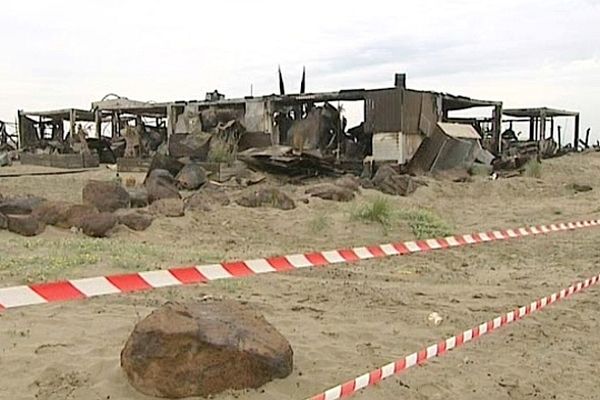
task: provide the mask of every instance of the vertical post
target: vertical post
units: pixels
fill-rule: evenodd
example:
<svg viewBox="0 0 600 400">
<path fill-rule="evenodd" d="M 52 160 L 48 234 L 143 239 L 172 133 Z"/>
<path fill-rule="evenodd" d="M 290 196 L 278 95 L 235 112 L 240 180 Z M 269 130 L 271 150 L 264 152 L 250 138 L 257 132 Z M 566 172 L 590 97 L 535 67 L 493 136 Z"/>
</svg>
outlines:
<svg viewBox="0 0 600 400">
<path fill-rule="evenodd" d="M 535 130 L 534 125 L 535 127 L 535 120 L 533 116 L 531 118 L 530 116 L 529 131 L 529 141 L 534 141 Z"/>
<path fill-rule="evenodd" d="M 545 111 L 541 111 L 540 116 L 540 131 L 538 140 L 542 140 L 545 139 L 546 127 L 546 113 Z"/>
<path fill-rule="evenodd" d="M 70 129 L 70 142 L 73 143 L 74 137 L 76 133 L 76 112 L 74 109 L 70 109 L 69 115 Z"/>
<path fill-rule="evenodd" d="M 578 150 L 579 142 L 579 131 L 580 119 L 580 115 L 578 114 L 577 113 L 575 117 L 574 136 L 574 150 L 576 151 Z"/>
<path fill-rule="evenodd" d="M 493 115 L 492 114 L 493 120 L 492 125 L 493 143 L 495 143 L 498 154 L 500 154 L 502 150 L 502 142 L 501 138 L 502 124 L 502 103 L 501 103 L 494 106 Z"/>
<path fill-rule="evenodd" d="M 558 146 L 560 150 L 562 147 L 561 127 L 559 125 L 557 128 L 558 142 Z"/>
<path fill-rule="evenodd" d="M 553 141 L 554 137 L 554 117 L 551 117 L 550 120 L 550 130 L 551 136 L 550 136 Z"/>
<path fill-rule="evenodd" d="M 174 105 L 169 103 L 166 107 L 167 131 L 167 140 L 174 132 L 175 127 L 174 114 Z"/>
<path fill-rule="evenodd" d="M 99 140 L 101 137 L 101 126 L 102 120 L 101 113 L 100 109 L 96 109 L 94 113 L 95 121 L 95 126 L 96 136 Z"/>
</svg>

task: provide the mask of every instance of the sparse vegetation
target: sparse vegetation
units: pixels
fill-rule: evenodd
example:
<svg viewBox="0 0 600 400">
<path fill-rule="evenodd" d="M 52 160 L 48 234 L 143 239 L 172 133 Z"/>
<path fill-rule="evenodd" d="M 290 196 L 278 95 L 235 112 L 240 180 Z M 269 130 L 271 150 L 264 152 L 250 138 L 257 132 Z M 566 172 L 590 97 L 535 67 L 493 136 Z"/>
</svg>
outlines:
<svg viewBox="0 0 600 400">
<path fill-rule="evenodd" d="M 211 142 L 211 146 L 209 152 L 206 159 L 210 162 L 219 163 L 223 163 L 232 164 L 236 160 L 237 152 L 237 141 L 233 140 L 234 139 L 229 140 L 218 138 L 213 138 Z"/>
<path fill-rule="evenodd" d="M 448 236 L 452 233 L 451 227 L 436 214 L 434 212 L 424 209 L 416 209 L 414 210 L 403 210 L 399 213 L 399 217 L 403 220 L 407 221 L 410 228 L 417 239 L 423 239 Z"/>
<path fill-rule="evenodd" d="M 473 164 L 475 165 L 472 165 L 468 172 L 472 176 L 477 176 L 486 177 L 490 175 L 492 171 L 490 167 L 483 165 L 477 164 Z"/>
<path fill-rule="evenodd" d="M 323 214 L 317 214 L 311 219 L 310 219 L 308 223 L 309 229 L 312 233 L 318 233 L 322 232 L 328 228 L 330 224 L 330 221 L 327 215 Z"/>
<path fill-rule="evenodd" d="M 22 283 L 36 282 L 59 279 L 71 275 L 74 269 L 105 265 L 117 270 L 130 271 L 143 270 L 162 267 L 169 263 L 204 262 L 217 262 L 224 258 L 220 255 L 207 255 L 196 249 L 192 248 L 180 250 L 176 253 L 167 247 L 147 243 L 129 242 L 117 240 L 74 237 L 57 240 L 16 238 L 9 243 L 13 251 L 0 257 L 0 274 L 15 277 Z"/>
<path fill-rule="evenodd" d="M 352 212 L 352 218 L 361 221 L 371 223 L 377 223 L 386 228 L 391 225 L 394 215 L 394 211 L 389 199 L 382 197 L 378 197 L 360 206 Z"/>
<path fill-rule="evenodd" d="M 529 160 L 525 165 L 523 171 L 523 175 L 527 177 L 536 178 L 538 179 L 542 177 L 542 165 L 540 161 L 536 160 Z"/>
</svg>

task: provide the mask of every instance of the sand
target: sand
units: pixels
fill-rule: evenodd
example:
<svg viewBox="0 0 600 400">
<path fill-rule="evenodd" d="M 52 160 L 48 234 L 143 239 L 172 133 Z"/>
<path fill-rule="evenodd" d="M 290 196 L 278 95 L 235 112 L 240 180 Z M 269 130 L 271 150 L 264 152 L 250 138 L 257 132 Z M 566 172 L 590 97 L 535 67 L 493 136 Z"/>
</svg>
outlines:
<svg viewBox="0 0 600 400">
<path fill-rule="evenodd" d="M 119 399 L 150 400 L 130 387 L 119 367 L 119 354 L 135 323 L 167 300 L 192 300 L 207 295 L 248 301 L 288 338 L 294 350 L 295 367 L 292 375 L 255 390 L 222 393 L 214 399 L 302 399 L 528 302 L 598 273 L 600 229 L 590 229 L 422 254 L 253 277 L 189 287 L 8 310 L 0 315 L 0 399 Z M 381 194 L 365 189 L 357 199 L 345 205 L 312 198 L 309 204 L 298 202 L 297 210 L 246 209 L 232 204 L 209 213 L 191 213 L 180 219 L 158 219 L 148 231 L 139 233 L 121 227 L 109 239 L 95 240 L 50 227 L 39 237 L 28 240 L 0 230 L 0 286 L 5 286 L 43 279 L 69 278 L 207 262 L 406 240 L 415 237 L 405 221 L 395 220 L 388 229 L 351 219 L 352 210 Z M 356 399 L 514 399 L 598 399 L 594 386 L 600 376 L 599 289 L 594 288 L 427 364 L 357 394 Z M 494 181 L 479 178 L 467 184 L 427 179 L 428 185 L 407 198 L 388 197 L 397 210 L 424 207 L 440 215 L 456 233 L 598 217 L 600 209 L 600 152 L 545 160 L 542 179 L 516 178 Z M 79 200 L 82 186 L 88 178 L 110 178 L 114 172 L 103 169 L 79 175 L 48 177 L 0 178 L 0 194 L 33 193 L 56 199 Z M 304 187 L 286 185 L 283 189 L 297 199 L 303 198 Z M 574 183 L 593 185 L 592 192 L 576 193 L 567 185 Z M 3 169 L 1 173 L 31 171 L 32 167 L 16 166 Z M 435 311 L 444 319 L 435 327 L 426 317 Z M 178 246 L 163 245 L 178 239 Z"/>
</svg>

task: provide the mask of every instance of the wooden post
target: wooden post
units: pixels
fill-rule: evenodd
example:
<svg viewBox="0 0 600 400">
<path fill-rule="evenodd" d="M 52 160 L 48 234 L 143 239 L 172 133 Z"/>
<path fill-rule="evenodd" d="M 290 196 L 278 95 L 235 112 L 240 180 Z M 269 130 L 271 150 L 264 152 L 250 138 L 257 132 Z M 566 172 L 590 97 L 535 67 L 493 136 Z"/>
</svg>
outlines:
<svg viewBox="0 0 600 400">
<path fill-rule="evenodd" d="M 561 129 L 561 128 L 559 125 L 557 128 L 558 146 L 560 150 L 562 147 Z"/>
<path fill-rule="evenodd" d="M 94 114 L 95 118 L 95 126 L 96 136 L 99 140 L 101 137 L 101 126 L 102 120 L 101 113 L 100 109 L 96 109 Z"/>
<path fill-rule="evenodd" d="M 578 113 L 575 117 L 574 137 L 574 150 L 577 151 L 579 143 L 579 130 L 580 120 L 580 116 Z"/>
<path fill-rule="evenodd" d="M 545 111 L 541 111 L 541 113 L 539 121 L 540 122 L 539 135 L 538 140 L 542 140 L 545 139 L 546 127 L 546 113 Z"/>
<path fill-rule="evenodd" d="M 502 150 L 502 142 L 501 138 L 502 126 L 502 104 L 499 104 L 494 107 L 492 118 L 493 117 L 492 127 L 493 135 L 493 140 L 496 145 L 496 149 L 499 155 Z"/>
<path fill-rule="evenodd" d="M 534 141 L 535 139 L 535 119 L 534 117 L 530 117 L 529 130 L 529 139 L 530 141 Z"/>
<path fill-rule="evenodd" d="M 74 109 L 70 109 L 69 115 L 70 129 L 70 143 L 73 143 L 74 137 L 76 134 L 76 112 Z"/>
<path fill-rule="evenodd" d="M 551 117 L 550 120 L 550 126 L 551 136 L 550 136 L 553 141 L 554 137 L 554 117 Z"/>
</svg>

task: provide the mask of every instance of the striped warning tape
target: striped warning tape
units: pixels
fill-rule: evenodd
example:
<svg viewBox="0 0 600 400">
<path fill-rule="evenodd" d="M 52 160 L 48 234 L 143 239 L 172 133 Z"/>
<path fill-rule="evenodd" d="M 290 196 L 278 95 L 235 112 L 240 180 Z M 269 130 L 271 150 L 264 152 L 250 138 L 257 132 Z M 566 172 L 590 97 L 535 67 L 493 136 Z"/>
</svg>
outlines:
<svg viewBox="0 0 600 400">
<path fill-rule="evenodd" d="M 180 267 L 135 273 L 68 280 L 55 282 L 0 288 L 0 311 L 5 309 L 54 302 L 76 300 L 104 295 L 134 292 L 172 286 L 201 283 L 219 279 L 236 278 L 271 272 L 279 272 L 309 267 L 320 266 L 442 249 L 521 237 L 590 227 L 600 225 L 600 220 L 591 220 L 495 231 L 451 236 L 445 238 L 411 241 L 345 249 L 230 262 L 208 265 Z"/>
<path fill-rule="evenodd" d="M 413 366 L 425 364 L 428 360 L 443 355 L 447 352 L 477 338 L 493 332 L 499 328 L 515 322 L 575 293 L 594 285 L 600 283 L 600 274 L 591 278 L 573 285 L 549 296 L 545 297 L 474 327 L 454 336 L 448 338 L 405 357 L 376 369 L 307 399 L 308 400 L 333 400 L 347 398 L 355 394 L 362 389 L 378 384 L 382 380 L 402 373 Z"/>
</svg>

